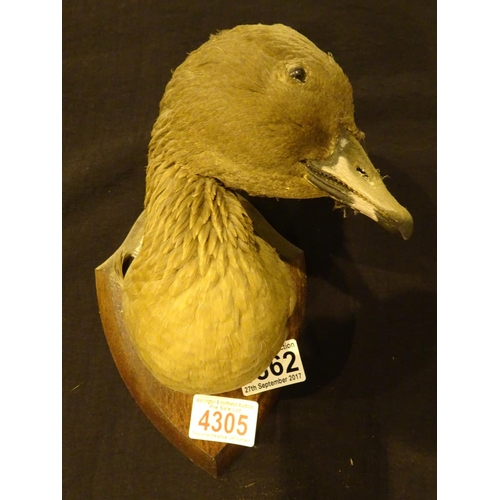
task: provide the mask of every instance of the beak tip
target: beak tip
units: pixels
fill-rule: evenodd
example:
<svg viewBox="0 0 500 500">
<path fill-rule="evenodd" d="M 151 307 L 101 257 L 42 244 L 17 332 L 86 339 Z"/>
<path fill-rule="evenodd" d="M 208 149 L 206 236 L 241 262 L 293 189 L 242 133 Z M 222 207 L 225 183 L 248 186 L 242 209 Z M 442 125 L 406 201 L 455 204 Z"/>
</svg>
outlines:
<svg viewBox="0 0 500 500">
<path fill-rule="evenodd" d="M 413 219 L 410 213 L 405 209 L 405 213 L 406 212 L 404 217 L 398 225 L 397 227 L 400 233 L 404 240 L 407 240 L 412 236 L 414 227 Z"/>
<path fill-rule="evenodd" d="M 379 214 L 378 223 L 388 231 L 394 233 L 399 233 L 405 241 L 407 240 L 412 236 L 414 227 L 412 215 L 403 207 L 399 206 L 397 210 L 386 212 L 382 215 Z"/>
<path fill-rule="evenodd" d="M 413 232 L 413 230 L 409 231 L 411 232 L 405 233 L 401 233 L 402 236 L 405 241 L 409 239 L 410 239 L 411 236 Z"/>
</svg>

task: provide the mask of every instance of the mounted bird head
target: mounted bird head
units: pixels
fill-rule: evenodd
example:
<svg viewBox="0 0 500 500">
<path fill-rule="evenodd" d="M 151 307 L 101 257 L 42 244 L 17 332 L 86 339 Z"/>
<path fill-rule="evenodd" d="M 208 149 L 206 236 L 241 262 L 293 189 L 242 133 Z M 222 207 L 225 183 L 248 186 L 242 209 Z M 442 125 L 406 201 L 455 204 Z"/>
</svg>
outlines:
<svg viewBox="0 0 500 500">
<path fill-rule="evenodd" d="M 333 197 L 339 206 L 347 206 L 368 216 L 390 230 L 399 231 L 405 239 L 410 237 L 413 227 L 411 215 L 388 192 L 378 171 L 374 168 L 359 142 L 363 135 L 355 125 L 352 89 L 347 78 L 332 56 L 321 51 L 309 40 L 292 29 L 282 25 L 251 25 L 220 32 L 191 54 L 174 72 L 160 105 L 160 115 L 155 125 L 150 146 L 148 182 L 153 183 L 166 161 L 184 165 L 196 174 L 215 178 L 228 188 L 246 190 L 250 195 L 289 198 Z"/>
</svg>

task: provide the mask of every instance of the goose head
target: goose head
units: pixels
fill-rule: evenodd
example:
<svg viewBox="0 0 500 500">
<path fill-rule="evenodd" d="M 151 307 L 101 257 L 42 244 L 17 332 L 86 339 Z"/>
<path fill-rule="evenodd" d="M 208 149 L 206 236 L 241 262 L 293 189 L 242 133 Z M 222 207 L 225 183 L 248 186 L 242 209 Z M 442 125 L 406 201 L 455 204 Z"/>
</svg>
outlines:
<svg viewBox="0 0 500 500">
<path fill-rule="evenodd" d="M 150 190 L 166 162 L 186 166 L 193 174 L 214 178 L 228 189 L 244 190 L 251 195 L 284 198 L 312 198 L 329 196 L 335 199 L 337 206 L 349 207 L 371 218 L 390 231 L 398 231 L 407 240 L 413 231 L 413 221 L 409 212 L 397 202 L 384 185 L 381 175 L 373 166 L 359 141 L 365 136 L 355 125 L 352 88 L 347 77 L 331 55 L 320 50 L 313 43 L 293 29 L 280 25 L 246 25 L 218 33 L 196 51 L 192 52 L 173 74 L 160 105 L 160 114 L 154 128 L 150 145 L 148 181 Z"/>
</svg>

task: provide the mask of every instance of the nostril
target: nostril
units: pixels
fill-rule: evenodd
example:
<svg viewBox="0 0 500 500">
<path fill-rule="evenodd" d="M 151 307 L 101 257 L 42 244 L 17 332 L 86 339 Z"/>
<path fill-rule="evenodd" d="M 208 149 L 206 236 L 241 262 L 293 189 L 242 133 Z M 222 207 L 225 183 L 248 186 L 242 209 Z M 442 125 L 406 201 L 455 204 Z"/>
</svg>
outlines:
<svg viewBox="0 0 500 500">
<path fill-rule="evenodd" d="M 356 167 L 356 171 L 362 175 L 363 177 L 367 178 L 369 177 L 367 173 L 360 167 Z"/>
</svg>

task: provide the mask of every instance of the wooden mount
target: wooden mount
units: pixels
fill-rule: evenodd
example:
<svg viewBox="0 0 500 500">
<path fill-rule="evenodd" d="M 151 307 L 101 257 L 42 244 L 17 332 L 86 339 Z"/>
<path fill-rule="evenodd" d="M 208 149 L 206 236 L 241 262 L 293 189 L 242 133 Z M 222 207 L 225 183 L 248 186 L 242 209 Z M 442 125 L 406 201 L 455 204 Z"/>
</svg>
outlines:
<svg viewBox="0 0 500 500">
<path fill-rule="evenodd" d="M 123 243 L 114 254 L 95 270 L 99 308 L 103 327 L 112 356 L 123 380 L 139 406 L 147 416 L 164 436 L 198 466 L 215 477 L 219 476 L 243 450 L 243 446 L 207 441 L 195 440 L 188 437 L 193 396 L 174 391 L 159 382 L 142 363 L 134 348 L 122 314 L 122 295 L 123 277 L 127 267 L 139 251 L 143 236 L 144 212 L 137 220 Z M 253 206 L 241 197 L 242 203 L 253 221 L 255 232 L 275 248 L 289 267 L 295 283 L 297 295 L 297 304 L 294 312 L 289 321 L 289 339 L 297 339 L 300 333 L 305 307 L 306 278 L 303 252 L 279 235 Z M 259 405 L 257 428 L 268 413 L 277 399 L 280 389 L 246 396 L 239 389 L 221 394 L 221 396 L 257 401 Z"/>
</svg>

